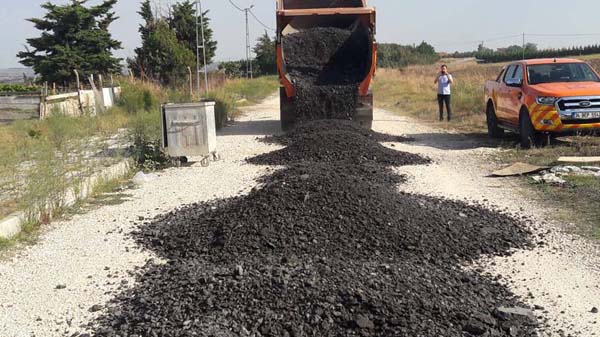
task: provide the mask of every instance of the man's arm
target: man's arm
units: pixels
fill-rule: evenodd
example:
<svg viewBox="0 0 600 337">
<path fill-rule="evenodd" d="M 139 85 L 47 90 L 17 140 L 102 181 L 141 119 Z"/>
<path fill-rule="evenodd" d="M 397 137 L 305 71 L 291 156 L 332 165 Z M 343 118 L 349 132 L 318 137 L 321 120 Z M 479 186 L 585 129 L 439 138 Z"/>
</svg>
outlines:
<svg viewBox="0 0 600 337">
<path fill-rule="evenodd" d="M 450 84 L 454 84 L 455 82 L 452 75 L 451 74 L 447 74 L 448 79 Z"/>
<path fill-rule="evenodd" d="M 438 74 L 435 79 L 434 82 L 434 84 L 437 84 L 439 80 L 440 75 Z"/>
</svg>

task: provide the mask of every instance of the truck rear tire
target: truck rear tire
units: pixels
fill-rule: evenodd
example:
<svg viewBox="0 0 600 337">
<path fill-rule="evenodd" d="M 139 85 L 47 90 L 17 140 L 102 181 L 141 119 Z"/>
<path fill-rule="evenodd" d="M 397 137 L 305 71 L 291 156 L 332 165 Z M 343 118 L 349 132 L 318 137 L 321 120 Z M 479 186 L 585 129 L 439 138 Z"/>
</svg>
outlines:
<svg viewBox="0 0 600 337">
<path fill-rule="evenodd" d="M 293 128 L 295 124 L 295 116 L 294 111 L 293 100 L 287 97 L 284 87 L 280 88 L 280 115 L 281 127 L 284 132 Z"/>
<path fill-rule="evenodd" d="M 540 145 L 540 135 L 534 128 L 528 110 L 522 109 L 519 120 L 519 130 L 521 147 L 524 149 L 529 149 Z"/>
<path fill-rule="evenodd" d="M 496 114 L 493 104 L 489 103 L 486 110 L 486 117 L 487 121 L 488 135 L 492 138 L 498 139 L 504 137 L 504 129 L 500 128 Z"/>
</svg>

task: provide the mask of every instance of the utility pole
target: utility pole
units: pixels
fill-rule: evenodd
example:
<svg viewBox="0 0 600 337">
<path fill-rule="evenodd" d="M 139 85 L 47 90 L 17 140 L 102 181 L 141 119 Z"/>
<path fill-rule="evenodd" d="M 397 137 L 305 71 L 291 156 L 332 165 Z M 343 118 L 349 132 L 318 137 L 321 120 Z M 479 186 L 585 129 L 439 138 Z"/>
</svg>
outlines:
<svg viewBox="0 0 600 337">
<path fill-rule="evenodd" d="M 202 96 L 201 95 L 200 75 L 201 71 L 200 60 L 200 49 L 202 49 L 202 53 L 204 68 L 204 73 L 205 91 L 207 95 L 209 91 L 208 80 L 207 64 L 204 25 L 203 15 L 202 11 L 201 0 L 196 0 L 196 59 L 197 87 L 198 97 Z"/>
<path fill-rule="evenodd" d="M 525 43 L 526 45 L 525 40 L 525 33 L 523 33 L 522 51 L 523 55 L 523 60 L 525 60 Z"/>
<path fill-rule="evenodd" d="M 246 77 L 249 78 L 253 78 L 253 73 L 251 57 L 250 33 L 249 30 L 249 17 L 248 19 L 249 12 L 253 7 L 254 9 L 254 5 L 253 5 L 248 8 L 244 8 L 246 24 Z"/>
</svg>

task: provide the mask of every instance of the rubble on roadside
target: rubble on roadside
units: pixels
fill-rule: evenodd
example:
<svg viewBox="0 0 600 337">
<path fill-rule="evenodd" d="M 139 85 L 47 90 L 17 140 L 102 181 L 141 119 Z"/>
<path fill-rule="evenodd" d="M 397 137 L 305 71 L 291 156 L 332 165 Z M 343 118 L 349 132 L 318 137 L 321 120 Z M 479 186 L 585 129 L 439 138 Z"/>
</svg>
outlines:
<svg viewBox="0 0 600 337">
<path fill-rule="evenodd" d="M 600 167 L 592 166 L 581 166 L 583 167 L 568 165 L 559 165 L 553 167 L 548 170 L 545 170 L 536 175 L 532 175 L 531 178 L 535 183 L 539 183 L 555 185 L 563 185 L 567 183 L 566 177 L 571 176 L 591 176 L 596 177 L 600 179 Z"/>
</svg>

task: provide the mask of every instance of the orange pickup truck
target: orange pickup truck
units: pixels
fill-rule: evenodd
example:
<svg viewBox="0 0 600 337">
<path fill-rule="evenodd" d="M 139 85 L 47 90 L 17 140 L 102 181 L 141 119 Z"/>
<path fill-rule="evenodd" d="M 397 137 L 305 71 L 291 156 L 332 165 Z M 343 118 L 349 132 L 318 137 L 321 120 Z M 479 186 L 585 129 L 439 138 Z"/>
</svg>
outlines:
<svg viewBox="0 0 600 337">
<path fill-rule="evenodd" d="M 510 130 L 520 133 L 521 147 L 528 148 L 541 142 L 543 135 L 563 133 L 585 130 L 600 129 L 600 76 L 585 62 L 573 59 L 537 59 L 515 62 L 504 67 L 495 81 L 488 81 L 485 85 L 485 97 L 488 132 L 491 137 L 498 138 L 503 136 L 504 130 Z"/>
</svg>

